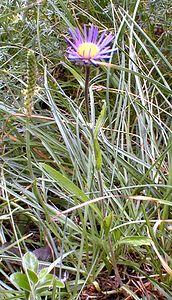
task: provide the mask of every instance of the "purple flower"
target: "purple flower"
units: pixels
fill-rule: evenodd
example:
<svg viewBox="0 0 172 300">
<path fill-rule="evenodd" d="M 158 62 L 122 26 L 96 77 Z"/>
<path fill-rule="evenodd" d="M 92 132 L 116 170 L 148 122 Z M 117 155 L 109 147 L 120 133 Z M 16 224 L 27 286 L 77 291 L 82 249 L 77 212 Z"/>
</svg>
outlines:
<svg viewBox="0 0 172 300">
<path fill-rule="evenodd" d="M 84 32 L 83 36 L 78 28 L 74 29 L 76 30 L 69 29 L 69 32 L 71 36 L 72 40 L 72 41 L 69 39 L 65 37 L 65 38 L 67 42 L 70 46 L 67 50 L 68 58 L 71 60 L 87 64 L 91 63 L 95 65 L 96 65 L 96 61 L 103 59 L 109 59 L 112 52 L 116 50 L 112 50 L 110 46 L 109 45 L 112 41 L 114 38 L 114 34 L 110 33 L 106 36 L 106 31 L 103 32 L 98 39 L 99 32 L 97 27 L 93 25 L 87 30 L 86 25 L 84 25 Z"/>
</svg>

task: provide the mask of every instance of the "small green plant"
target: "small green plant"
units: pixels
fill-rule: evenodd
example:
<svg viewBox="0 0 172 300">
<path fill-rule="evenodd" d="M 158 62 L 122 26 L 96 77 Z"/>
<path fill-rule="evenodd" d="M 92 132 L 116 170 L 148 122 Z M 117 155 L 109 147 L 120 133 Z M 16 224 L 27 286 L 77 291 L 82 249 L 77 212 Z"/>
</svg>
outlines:
<svg viewBox="0 0 172 300">
<path fill-rule="evenodd" d="M 27 252 L 23 257 L 22 261 L 22 265 L 24 272 L 18 272 L 11 274 L 10 279 L 12 284 L 18 289 L 25 292 L 25 299 L 41 299 L 40 296 L 46 294 L 46 292 L 54 288 L 56 289 L 63 288 L 65 287 L 64 283 L 60 280 L 53 274 L 49 273 L 54 269 L 55 265 L 54 263 L 49 266 L 50 267 L 44 268 L 39 271 L 39 264 L 38 260 L 35 255 L 30 252 Z"/>
</svg>

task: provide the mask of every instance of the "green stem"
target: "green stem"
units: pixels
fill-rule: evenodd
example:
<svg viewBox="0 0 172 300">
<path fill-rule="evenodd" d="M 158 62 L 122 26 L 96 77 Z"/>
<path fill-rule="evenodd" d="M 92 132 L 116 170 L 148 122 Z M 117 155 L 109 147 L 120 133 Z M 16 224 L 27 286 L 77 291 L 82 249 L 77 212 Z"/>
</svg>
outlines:
<svg viewBox="0 0 172 300">
<path fill-rule="evenodd" d="M 102 176 L 101 171 L 98 170 L 97 173 L 97 178 L 99 186 L 100 193 L 100 197 L 103 197 L 104 196 L 103 185 Z M 106 215 L 105 207 L 103 198 L 101 201 L 101 202 L 103 217 L 107 216 Z"/>
<path fill-rule="evenodd" d="M 90 121 L 90 117 L 89 102 L 89 87 L 90 71 L 90 66 L 87 66 L 86 64 L 85 69 L 85 105 L 86 113 L 86 117 L 88 124 Z"/>
<path fill-rule="evenodd" d="M 121 277 L 119 273 L 118 266 L 116 260 L 116 256 L 111 242 L 111 238 L 110 237 L 108 241 L 110 250 L 112 263 L 113 267 L 117 282 L 118 282 L 120 288 L 122 285 L 123 285 Z"/>
<path fill-rule="evenodd" d="M 30 120 L 29 116 L 27 116 L 26 131 L 26 148 L 27 160 L 28 168 L 31 178 L 34 179 L 34 176 L 32 167 L 31 154 L 30 139 L 30 130 L 29 132 L 30 123 L 29 125 Z"/>
<path fill-rule="evenodd" d="M 88 124 L 90 121 L 90 117 L 89 100 L 89 88 L 90 72 L 90 67 L 91 66 L 87 65 L 85 67 L 85 103 L 86 117 Z M 102 198 L 104 194 L 103 190 L 103 186 L 101 173 L 98 169 L 97 174 L 99 176 L 97 176 L 100 191 L 100 195 Z M 102 199 L 102 205 L 103 215 L 105 218 L 105 208 L 103 200 Z M 93 138 L 93 131 L 94 130 L 90 129 L 91 130 L 92 140 Z M 95 152 L 95 149 L 94 150 Z"/>
</svg>

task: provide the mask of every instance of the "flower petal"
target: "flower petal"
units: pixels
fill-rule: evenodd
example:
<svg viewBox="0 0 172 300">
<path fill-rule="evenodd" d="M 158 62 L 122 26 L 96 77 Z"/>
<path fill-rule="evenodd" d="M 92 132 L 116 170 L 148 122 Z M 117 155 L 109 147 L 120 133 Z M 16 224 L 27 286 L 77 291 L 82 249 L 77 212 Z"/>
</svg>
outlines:
<svg viewBox="0 0 172 300">
<path fill-rule="evenodd" d="M 100 50 L 106 46 L 113 40 L 114 36 L 110 33 L 104 40 L 100 45 L 99 43 Z"/>
<path fill-rule="evenodd" d="M 102 42 L 103 41 L 105 34 L 106 36 L 106 31 L 104 31 L 100 37 L 97 43 L 98 47 Z"/>
<path fill-rule="evenodd" d="M 82 43 L 83 41 L 83 39 L 80 31 L 77 27 L 75 31 L 76 32 L 76 36 L 77 36 L 79 42 Z"/>
<path fill-rule="evenodd" d="M 98 27 L 94 27 L 94 29 L 92 39 L 92 43 L 96 43 L 96 42 L 98 35 Z"/>
<path fill-rule="evenodd" d="M 92 24 L 88 31 L 88 37 L 87 41 L 90 42 L 92 42 L 93 32 L 94 28 Z"/>
<path fill-rule="evenodd" d="M 78 47 L 74 44 L 67 38 L 65 36 L 65 40 L 69 43 L 68 44 L 75 49 L 76 52 Z"/>
<path fill-rule="evenodd" d="M 74 31 L 70 28 L 69 27 L 69 32 L 74 41 L 76 41 L 77 40 L 77 36 Z"/>
<path fill-rule="evenodd" d="M 87 29 L 85 24 L 84 26 L 84 39 L 86 43 L 87 41 Z"/>
</svg>

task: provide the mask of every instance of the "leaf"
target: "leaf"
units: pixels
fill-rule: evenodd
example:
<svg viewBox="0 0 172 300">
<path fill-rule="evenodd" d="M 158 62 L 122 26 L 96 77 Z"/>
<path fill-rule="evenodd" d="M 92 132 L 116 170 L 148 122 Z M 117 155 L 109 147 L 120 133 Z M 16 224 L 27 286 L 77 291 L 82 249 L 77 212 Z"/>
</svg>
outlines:
<svg viewBox="0 0 172 300">
<path fill-rule="evenodd" d="M 134 196 L 128 196 L 129 199 L 140 201 L 147 201 L 154 202 L 158 204 L 169 205 L 167 206 L 172 206 L 172 202 L 162 199 L 151 197 L 149 196 L 138 195 Z M 170 187 L 171 189 L 172 191 L 172 187 Z"/>
<path fill-rule="evenodd" d="M 65 287 L 64 283 L 55 276 L 56 275 L 51 274 L 47 274 L 46 276 L 41 279 L 43 280 L 40 280 L 39 284 L 39 288 L 45 287 L 49 287 L 48 288 L 54 285 L 55 283 L 56 287 L 60 288 L 64 288 Z"/>
<path fill-rule="evenodd" d="M 70 71 L 74 77 L 78 82 L 83 89 L 84 89 L 85 85 L 85 83 L 83 79 L 77 71 L 72 67 L 63 62 L 62 65 Z"/>
<path fill-rule="evenodd" d="M 137 236 L 132 236 L 130 237 L 125 237 L 121 239 L 121 240 L 117 242 L 117 245 L 122 244 L 129 245 L 137 247 L 137 246 L 150 245 L 151 245 L 151 239 L 147 237 Z"/>
<path fill-rule="evenodd" d="M 65 284 L 60 280 L 56 278 L 55 280 L 55 284 L 57 288 L 64 288 L 65 286 Z"/>
<path fill-rule="evenodd" d="M 43 278 L 39 280 L 39 287 L 43 287 L 42 286 L 46 287 L 47 285 L 47 287 L 53 284 L 53 281 L 55 278 L 53 274 L 47 274 L 43 277 L 41 277 Z"/>
<path fill-rule="evenodd" d="M 104 103 L 102 109 L 98 118 L 96 122 L 96 125 L 94 131 L 94 137 L 96 138 L 98 134 L 100 128 L 103 124 L 105 119 L 106 111 L 106 103 Z"/>
<path fill-rule="evenodd" d="M 49 271 L 48 268 L 49 267 L 45 268 L 44 268 L 40 270 L 38 277 L 39 277 L 39 281 L 40 281 L 44 278 L 45 278 Z"/>
<path fill-rule="evenodd" d="M 50 267 L 45 268 L 40 271 L 38 275 L 39 281 L 41 280 L 45 280 L 43 279 L 53 270 L 57 267 L 60 267 L 61 261 L 61 260 L 74 252 L 75 251 L 70 251 L 66 253 L 62 256 L 64 257 L 59 257 L 53 262 L 48 266 Z"/>
<path fill-rule="evenodd" d="M 88 201 L 89 199 L 83 191 L 79 188 L 71 181 L 66 177 L 56 170 L 54 169 L 50 166 L 45 164 L 41 164 L 41 165 L 46 172 L 54 179 L 61 188 L 63 188 L 75 196 L 79 199 L 84 202 L 84 201 Z"/>
<path fill-rule="evenodd" d="M 100 146 L 96 137 L 94 140 L 95 159 L 96 161 L 96 170 L 99 171 L 101 170 L 102 164 L 102 158 Z"/>
<path fill-rule="evenodd" d="M 10 276 L 11 281 L 20 288 L 22 289 L 30 292 L 31 288 L 30 290 L 30 286 L 27 276 L 25 274 L 18 272 L 15 273 Z"/>
<path fill-rule="evenodd" d="M 25 269 L 29 269 L 36 273 L 38 272 L 38 261 L 35 255 L 30 252 L 27 252 L 23 257 L 23 268 Z"/>
<path fill-rule="evenodd" d="M 111 212 L 108 216 L 103 219 L 103 228 L 106 236 L 108 236 L 112 223 L 113 219 L 113 213 Z"/>
<path fill-rule="evenodd" d="M 41 271 L 39 275 L 42 275 L 38 277 L 40 277 L 39 282 L 36 288 L 36 291 L 40 293 L 44 291 L 46 290 L 44 289 L 49 289 L 53 287 L 55 284 L 56 288 L 64 288 L 65 286 L 65 284 L 54 275 L 52 274 L 46 274 L 48 271 L 48 267 L 45 271 L 45 269 Z"/>
<path fill-rule="evenodd" d="M 38 277 L 36 273 L 29 269 L 27 270 L 28 274 L 28 275 L 31 281 L 35 284 L 38 282 Z"/>
</svg>

